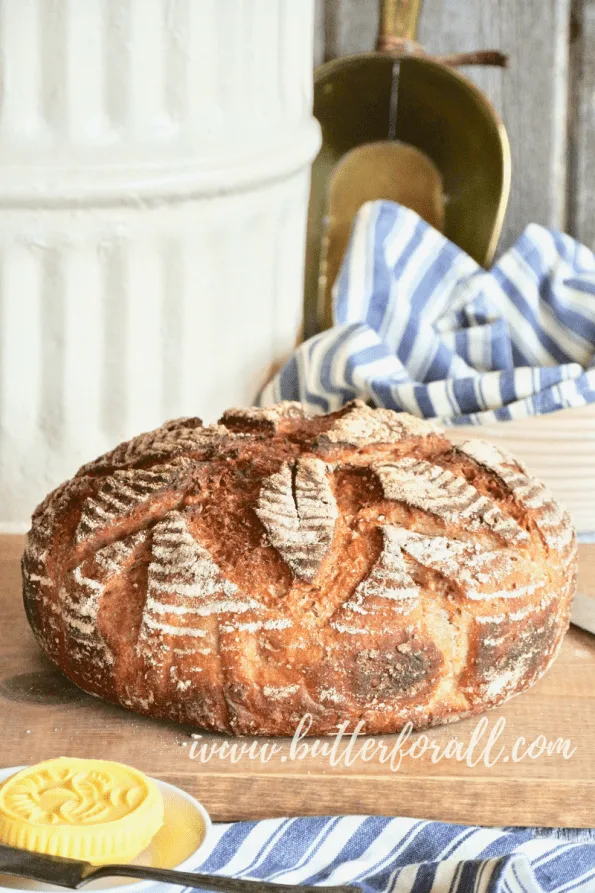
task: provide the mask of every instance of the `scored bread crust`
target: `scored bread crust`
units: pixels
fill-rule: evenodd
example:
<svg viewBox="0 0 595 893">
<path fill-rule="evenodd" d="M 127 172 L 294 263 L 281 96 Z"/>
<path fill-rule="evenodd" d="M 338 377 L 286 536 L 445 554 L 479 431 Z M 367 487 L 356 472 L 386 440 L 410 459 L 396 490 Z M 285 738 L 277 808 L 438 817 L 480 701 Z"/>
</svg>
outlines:
<svg viewBox="0 0 595 893">
<path fill-rule="evenodd" d="M 333 734 L 342 723 L 370 734 L 398 732 L 408 721 L 416 728 L 454 720 L 497 705 L 533 684 L 554 660 L 568 623 L 577 570 L 576 538 L 569 518 L 543 486 L 506 452 L 476 439 L 456 448 L 435 425 L 414 417 L 354 401 L 333 414 L 308 418 L 300 404 L 287 402 L 265 409 L 230 409 L 215 426 L 203 427 L 199 419 L 179 419 L 132 440 L 86 466 L 47 497 L 34 513 L 23 559 L 24 600 L 30 624 L 43 650 L 81 689 L 147 715 L 239 735 L 292 735 L 305 715 L 311 716 L 310 734 Z"/>
</svg>

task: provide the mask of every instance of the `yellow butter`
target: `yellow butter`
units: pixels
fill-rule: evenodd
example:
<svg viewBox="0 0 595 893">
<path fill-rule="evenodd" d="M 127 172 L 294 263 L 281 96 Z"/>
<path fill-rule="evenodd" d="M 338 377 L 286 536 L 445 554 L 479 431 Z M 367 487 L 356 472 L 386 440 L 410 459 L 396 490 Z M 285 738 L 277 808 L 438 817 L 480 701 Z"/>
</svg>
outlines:
<svg viewBox="0 0 595 893">
<path fill-rule="evenodd" d="M 157 785 L 138 770 L 116 762 L 62 757 L 47 761 L 20 771 L 6 780 L 0 789 L 0 842 L 32 851 L 84 860 L 96 864 L 130 861 L 146 848 L 163 823 L 163 801 Z"/>
</svg>

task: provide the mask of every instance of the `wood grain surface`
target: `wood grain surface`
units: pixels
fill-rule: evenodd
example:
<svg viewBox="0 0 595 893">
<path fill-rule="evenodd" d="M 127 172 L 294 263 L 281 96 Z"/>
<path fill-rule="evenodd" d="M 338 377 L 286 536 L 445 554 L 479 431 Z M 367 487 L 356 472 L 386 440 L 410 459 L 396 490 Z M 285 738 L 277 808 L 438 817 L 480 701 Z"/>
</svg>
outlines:
<svg viewBox="0 0 595 893">
<path fill-rule="evenodd" d="M 110 758 L 133 764 L 152 775 L 175 783 L 201 798 L 216 821 L 291 815 L 366 813 L 414 816 L 466 823 L 594 827 L 595 821 L 595 637 L 574 628 L 568 634 L 556 664 L 534 688 L 485 716 L 483 735 L 471 746 L 479 728 L 476 718 L 416 735 L 399 746 L 396 736 L 358 739 L 352 751 L 353 762 L 347 766 L 347 740 L 337 746 L 334 765 L 330 754 L 312 754 L 315 738 L 292 747 L 291 740 L 246 739 L 236 740 L 206 733 L 200 740 L 192 737 L 198 731 L 143 718 L 84 694 L 69 683 L 41 654 L 28 627 L 21 605 L 19 561 L 23 538 L 2 536 L 0 540 L 0 716 L 2 735 L 0 766 L 9 767 L 61 755 Z M 553 753 L 516 760 L 541 735 L 549 741 L 569 739 L 569 759 L 555 747 Z M 582 546 L 580 586 L 595 588 L 595 546 Z M 208 759 L 200 759 L 201 745 L 219 750 Z M 436 759 L 447 745 L 461 757 Z M 488 736 L 496 734 L 499 722 L 502 726 L 500 737 L 486 750 Z M 220 752 L 222 747 L 235 747 L 237 760 Z M 253 746 L 252 760 L 236 748 Z"/>
</svg>

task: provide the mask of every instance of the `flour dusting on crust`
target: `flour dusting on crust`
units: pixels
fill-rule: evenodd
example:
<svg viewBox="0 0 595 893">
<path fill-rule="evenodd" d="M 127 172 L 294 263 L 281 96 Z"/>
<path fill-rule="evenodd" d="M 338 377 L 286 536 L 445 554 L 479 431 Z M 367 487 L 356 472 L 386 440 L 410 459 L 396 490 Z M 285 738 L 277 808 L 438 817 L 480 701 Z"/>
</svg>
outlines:
<svg viewBox="0 0 595 893">
<path fill-rule="evenodd" d="M 373 444 L 385 444 L 398 443 L 404 440 L 439 434 L 441 430 L 437 425 L 407 413 L 397 413 L 391 410 L 379 408 L 373 409 L 357 399 L 351 403 L 345 413 L 335 420 L 330 428 L 319 437 L 319 442 L 331 444 L 346 444 L 358 447 L 363 447 Z"/>
<path fill-rule="evenodd" d="M 59 594 L 58 608 L 64 625 L 72 639 L 76 641 L 87 661 L 95 666 L 113 663 L 113 656 L 100 631 L 97 622 L 102 599 L 108 585 L 120 574 L 124 572 L 131 557 L 146 537 L 146 532 L 138 532 L 104 547 L 96 552 L 92 559 L 87 559 L 84 565 L 89 565 L 91 561 L 95 562 L 96 570 L 83 572 L 83 565 L 79 565 L 67 574 Z"/>
<path fill-rule="evenodd" d="M 496 475 L 505 485 L 519 504 L 533 512 L 536 526 L 541 533 L 549 548 L 562 549 L 570 545 L 574 539 L 574 532 L 569 518 L 543 483 L 528 474 L 523 465 L 506 452 L 489 443 L 479 440 L 470 440 L 459 446 L 459 451 Z"/>
<path fill-rule="evenodd" d="M 199 418 L 185 418 L 171 421 L 162 427 L 140 435 L 120 445 L 110 452 L 83 466 L 76 476 L 103 473 L 128 468 L 142 461 L 166 461 L 184 454 L 204 454 L 208 456 L 210 451 L 225 439 L 243 436 L 234 434 L 222 426 L 214 425 L 204 428 Z"/>
<path fill-rule="evenodd" d="M 147 595 L 139 637 L 139 650 L 151 651 L 156 636 L 199 640 L 207 638 L 211 627 L 207 620 L 215 615 L 241 614 L 260 609 L 259 603 L 241 594 L 234 583 L 226 579 L 206 548 L 194 538 L 181 511 L 171 511 L 165 518 L 156 524 L 153 530 L 151 560 L 148 570 Z"/>
<path fill-rule="evenodd" d="M 470 531 L 490 531 L 507 541 L 517 544 L 527 543 L 530 536 L 509 516 L 505 515 L 493 501 L 481 494 L 462 477 L 458 477 L 448 470 L 424 460 L 407 457 L 392 463 L 377 464 L 373 466 L 387 499 L 399 501 L 434 515 L 449 524 L 462 524 Z"/>
<path fill-rule="evenodd" d="M 396 613 L 407 614 L 419 603 L 420 589 L 411 576 L 404 559 L 398 529 L 387 525 L 382 528 L 383 544 L 382 551 L 369 576 L 358 585 L 351 599 L 344 603 L 343 608 L 355 614 L 366 615 L 374 611 L 375 606 L 379 601 L 388 600 L 383 603 Z"/>
<path fill-rule="evenodd" d="M 420 564 L 437 571 L 460 587 L 467 598 L 474 600 L 490 600 L 504 598 L 518 599 L 533 595 L 537 589 L 544 586 L 544 580 L 531 581 L 520 587 L 516 585 L 515 578 L 518 568 L 515 555 L 503 549 L 494 550 L 489 549 L 476 542 L 461 541 L 441 536 L 428 536 L 398 527 L 394 532 L 394 538 L 403 550 Z"/>
<path fill-rule="evenodd" d="M 326 464 L 318 458 L 302 458 L 291 468 L 286 462 L 280 470 L 265 481 L 260 492 L 256 512 L 267 532 L 271 543 L 283 557 L 295 575 L 309 582 L 313 581 L 331 544 L 335 522 L 338 514 L 337 504 L 328 481 Z"/>
<path fill-rule="evenodd" d="M 187 464 L 177 462 L 156 470 L 135 469 L 131 470 L 118 470 L 103 483 L 96 495 L 85 502 L 76 533 L 77 542 L 83 542 L 103 529 L 124 517 L 142 504 L 151 500 L 168 489 L 175 488 L 176 483 L 183 475 L 184 467 L 189 468 Z"/>
<path fill-rule="evenodd" d="M 262 408 L 255 407 L 235 408 L 228 410 L 224 413 L 220 421 L 224 426 L 247 423 L 260 424 L 266 426 L 271 426 L 275 431 L 281 421 L 288 419 L 302 419 L 306 418 L 303 404 L 293 401 L 283 401 L 270 407 Z"/>
</svg>

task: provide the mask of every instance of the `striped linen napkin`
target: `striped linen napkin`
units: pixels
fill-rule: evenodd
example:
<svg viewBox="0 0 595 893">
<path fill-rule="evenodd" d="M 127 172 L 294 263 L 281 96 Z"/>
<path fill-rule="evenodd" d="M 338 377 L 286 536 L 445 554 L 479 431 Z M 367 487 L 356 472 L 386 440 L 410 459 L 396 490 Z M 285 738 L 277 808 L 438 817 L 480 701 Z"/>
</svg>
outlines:
<svg viewBox="0 0 595 893">
<path fill-rule="evenodd" d="M 346 816 L 336 817 L 280 819 L 215 826 L 194 871 L 292 884 L 356 884 L 366 893 L 546 893 L 593 893 L 595 889 L 595 834 L 589 831 L 548 831 L 544 829 L 489 829 L 402 818 Z"/>
<path fill-rule="evenodd" d="M 333 291 L 334 327 L 304 342 L 259 396 L 261 406 L 283 399 L 301 400 L 314 412 L 333 411 L 356 396 L 378 405 L 438 420 L 445 425 L 490 423 L 584 405 L 595 401 L 595 255 L 570 237 L 533 224 L 488 272 L 411 210 L 385 200 L 365 204 L 356 216 L 348 249 Z"/>
<path fill-rule="evenodd" d="M 265 387 L 256 401 L 263 406 L 285 399 L 302 401 L 312 413 L 334 411 L 356 396 L 374 405 L 436 419 L 445 426 L 493 423 L 595 403 L 595 254 L 572 238 L 533 224 L 488 272 L 410 209 L 386 200 L 366 203 L 356 215 L 348 248 L 333 290 L 333 327 L 301 344 L 278 374 Z M 577 594 L 572 621 L 595 634 L 595 598 Z"/>
</svg>

